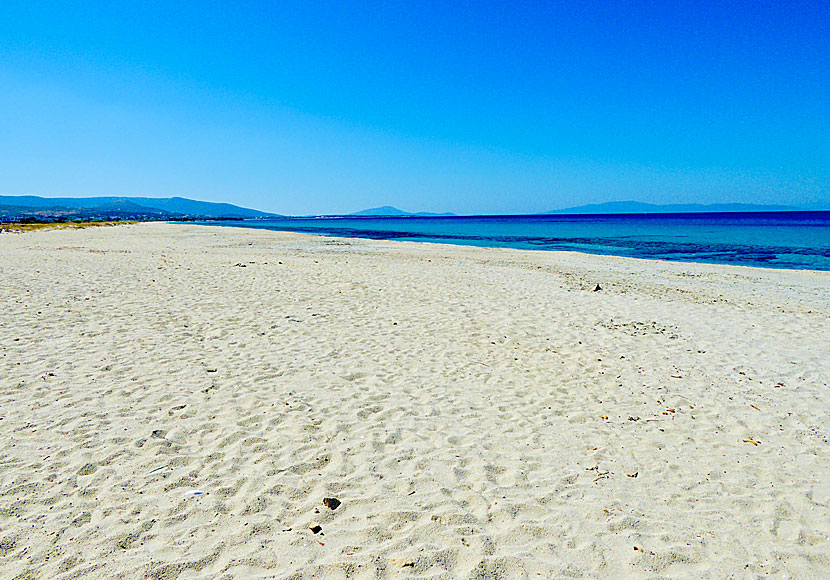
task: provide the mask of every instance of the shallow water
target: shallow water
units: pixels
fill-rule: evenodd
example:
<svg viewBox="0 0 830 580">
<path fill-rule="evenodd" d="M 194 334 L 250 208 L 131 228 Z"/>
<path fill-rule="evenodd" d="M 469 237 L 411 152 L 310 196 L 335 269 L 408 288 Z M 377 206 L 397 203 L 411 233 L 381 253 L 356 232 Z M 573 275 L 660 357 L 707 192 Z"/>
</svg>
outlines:
<svg viewBox="0 0 830 580">
<path fill-rule="evenodd" d="M 330 217 L 204 222 L 212 225 L 235 226 L 307 233 L 331 236 L 447 243 L 463 245 L 541 250 L 564 250 L 642 258 L 744 265 L 790 269 L 830 270 L 830 211 L 818 212 L 764 212 L 742 213 L 574 215 L 420 217 Z"/>
</svg>

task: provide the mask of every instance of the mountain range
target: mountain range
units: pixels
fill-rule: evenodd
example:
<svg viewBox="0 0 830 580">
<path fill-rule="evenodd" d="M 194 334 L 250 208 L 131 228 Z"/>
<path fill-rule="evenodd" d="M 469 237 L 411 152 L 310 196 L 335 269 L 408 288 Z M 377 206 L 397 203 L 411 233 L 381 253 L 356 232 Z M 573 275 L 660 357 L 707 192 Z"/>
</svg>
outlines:
<svg viewBox="0 0 830 580">
<path fill-rule="evenodd" d="M 198 201 L 180 197 L 163 198 L 131 197 L 49 198 L 35 196 L 0 196 L 0 221 L 28 219 L 45 220 L 180 220 L 203 219 L 257 219 L 283 217 L 279 214 L 269 213 L 225 203 Z M 680 213 L 788 211 L 827 209 L 819 205 L 801 207 L 778 205 L 768 205 L 733 203 L 719 204 L 673 204 L 661 205 L 630 201 L 605 202 L 543 212 L 547 215 Z M 409 216 L 432 217 L 455 216 L 451 213 L 407 212 L 388 205 L 363 210 L 349 215 L 367 217 L 405 217 Z"/>
<path fill-rule="evenodd" d="M 603 203 L 578 206 L 544 212 L 538 215 L 599 214 L 637 214 L 660 213 L 711 213 L 789 211 L 818 210 L 822 207 L 801 207 L 781 205 L 772 205 L 733 203 L 705 204 L 668 204 L 662 205 L 631 201 L 615 201 Z M 422 212 L 414 213 L 406 212 L 389 205 L 359 211 L 348 215 L 355 216 L 396 217 L 417 216 L 452 216 L 457 215 L 450 213 L 436 213 Z"/>
<path fill-rule="evenodd" d="M 240 219 L 278 217 L 277 214 L 268 213 L 225 203 L 205 202 L 178 197 L 166 198 L 126 197 L 50 198 L 35 196 L 0 196 L 0 219 L 124 219 L 148 220 L 183 219 Z"/>
</svg>

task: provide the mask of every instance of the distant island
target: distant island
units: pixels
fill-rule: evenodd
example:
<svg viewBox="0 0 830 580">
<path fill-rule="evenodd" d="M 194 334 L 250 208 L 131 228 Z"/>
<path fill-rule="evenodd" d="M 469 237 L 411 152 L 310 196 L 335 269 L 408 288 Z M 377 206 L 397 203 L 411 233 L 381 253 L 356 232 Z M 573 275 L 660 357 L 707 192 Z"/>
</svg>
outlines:
<svg viewBox="0 0 830 580">
<path fill-rule="evenodd" d="M 542 212 L 539 215 L 617 214 L 699 213 L 760 212 L 772 212 L 818 210 L 822 207 L 803 207 L 780 205 L 771 205 L 736 203 L 700 204 L 653 204 L 634 201 L 615 201 L 602 203 L 578 206 Z M 458 214 L 449 213 L 406 212 L 395 207 L 387 205 L 355 212 L 347 215 L 366 217 L 397 217 L 420 216 L 436 217 L 455 216 Z"/>
<path fill-rule="evenodd" d="M 178 197 L 164 198 L 130 197 L 49 198 L 34 196 L 0 196 L 0 220 L 8 221 L 31 220 L 47 221 L 54 220 L 135 220 L 140 221 L 157 220 L 224 219 L 246 219 L 276 217 L 282 216 L 229 204 L 199 201 Z"/>
<path fill-rule="evenodd" d="M 562 209 L 543 212 L 544 215 L 557 214 L 624 214 L 635 213 L 639 214 L 646 213 L 711 213 L 744 212 L 786 211 L 798 211 L 804 209 L 799 207 L 778 205 L 766 205 L 735 203 L 707 204 L 668 204 L 662 205 L 631 201 L 618 201 L 585 205 Z"/>
<path fill-rule="evenodd" d="M 412 213 L 401 210 L 392 206 L 387 205 L 368 209 L 353 213 L 348 215 L 355 216 L 374 216 L 378 217 L 393 216 L 397 216 L 401 217 L 405 216 L 440 217 L 453 216 L 456 214 L 450 213 L 438 213 L 422 212 Z"/>
</svg>

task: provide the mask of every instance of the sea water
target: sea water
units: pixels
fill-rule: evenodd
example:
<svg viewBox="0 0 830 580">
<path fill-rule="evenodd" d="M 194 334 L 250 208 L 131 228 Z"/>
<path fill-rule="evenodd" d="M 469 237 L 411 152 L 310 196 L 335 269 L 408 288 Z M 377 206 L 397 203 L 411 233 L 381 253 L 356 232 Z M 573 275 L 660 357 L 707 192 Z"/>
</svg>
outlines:
<svg viewBox="0 0 830 580">
<path fill-rule="evenodd" d="M 501 247 L 537 250 L 565 250 L 641 258 L 743 265 L 790 269 L 830 270 L 830 211 L 806 212 L 787 212 L 578 215 L 534 215 L 423 217 L 375 217 L 335 216 L 211 222 L 202 223 L 307 233 L 329 236 L 444 243 L 488 247 Z"/>
</svg>

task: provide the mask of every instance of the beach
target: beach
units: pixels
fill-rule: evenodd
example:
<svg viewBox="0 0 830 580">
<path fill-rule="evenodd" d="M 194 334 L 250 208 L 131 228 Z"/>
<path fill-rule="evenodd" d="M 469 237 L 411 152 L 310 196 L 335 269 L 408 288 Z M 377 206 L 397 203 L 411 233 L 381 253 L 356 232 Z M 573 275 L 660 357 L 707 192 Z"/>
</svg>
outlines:
<svg viewBox="0 0 830 580">
<path fill-rule="evenodd" d="M 828 578 L 830 568 L 830 273 L 646 260 L 594 255 L 321 237 L 259 230 L 148 222 L 109 228 L 0 234 L 0 577 L 27 579 L 114 578 L 433 578 L 643 578 Z"/>
</svg>

